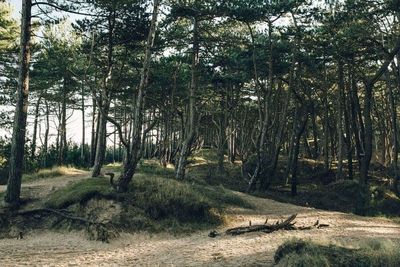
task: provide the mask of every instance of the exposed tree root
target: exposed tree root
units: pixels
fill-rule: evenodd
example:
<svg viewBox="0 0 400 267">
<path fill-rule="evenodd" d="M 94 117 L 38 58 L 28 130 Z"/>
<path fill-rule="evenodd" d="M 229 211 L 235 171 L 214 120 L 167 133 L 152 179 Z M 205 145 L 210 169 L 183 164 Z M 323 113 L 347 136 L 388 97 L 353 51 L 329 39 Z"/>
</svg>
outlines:
<svg viewBox="0 0 400 267">
<path fill-rule="evenodd" d="M 66 219 L 84 224 L 86 225 L 86 230 L 89 235 L 90 239 L 109 243 L 109 238 L 118 236 L 118 233 L 112 225 L 99 222 L 72 215 L 70 211 L 66 210 L 58 210 L 47 208 L 42 208 L 40 209 L 28 210 L 15 213 L 16 216 L 28 216 L 36 214 L 45 213 L 51 213 L 63 218 Z"/>
</svg>

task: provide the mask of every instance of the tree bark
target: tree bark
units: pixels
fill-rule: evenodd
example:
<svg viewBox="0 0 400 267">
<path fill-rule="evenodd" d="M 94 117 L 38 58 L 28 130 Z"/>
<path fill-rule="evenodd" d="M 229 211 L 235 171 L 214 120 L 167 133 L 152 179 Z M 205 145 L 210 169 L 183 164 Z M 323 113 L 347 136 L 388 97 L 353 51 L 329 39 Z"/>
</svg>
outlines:
<svg viewBox="0 0 400 267">
<path fill-rule="evenodd" d="M 296 197 L 297 193 L 297 172 L 299 151 L 300 147 L 301 137 L 303 134 L 307 124 L 308 120 L 308 114 L 305 114 L 307 113 L 299 111 L 300 107 L 296 107 L 296 121 L 295 123 L 297 126 L 295 131 L 294 150 L 292 154 L 291 180 L 291 195 Z"/>
<path fill-rule="evenodd" d="M 395 98 L 393 92 L 392 86 L 390 82 L 390 74 L 386 73 L 387 85 L 387 92 L 389 100 L 392 130 L 393 148 L 392 164 L 391 168 L 392 167 L 394 171 L 394 180 L 393 189 L 397 196 L 399 196 L 400 194 L 398 186 L 399 177 L 398 170 L 398 153 L 399 151 L 398 144 L 399 146 L 398 139 L 397 114 L 397 110 Z"/>
<path fill-rule="evenodd" d="M 337 168 L 336 179 L 339 180 L 343 179 L 343 104 L 344 82 L 344 76 L 343 63 L 340 59 L 338 62 L 338 82 L 337 105 L 337 137 L 338 135 L 337 159 L 338 163 L 337 164 Z"/>
<path fill-rule="evenodd" d="M 16 103 L 11 150 L 10 159 L 10 169 L 9 176 L 5 198 L 5 202 L 14 205 L 14 204 L 18 205 L 20 200 L 21 183 L 24 158 L 24 150 L 26 130 L 26 125 L 28 106 L 29 84 L 29 70 L 31 55 L 31 18 L 32 0 L 22 0 L 21 38 L 20 42 L 21 46 L 20 55 L 20 65 Z"/>
<path fill-rule="evenodd" d="M 36 153 L 37 135 L 38 125 L 40 113 L 40 108 L 41 96 L 39 96 L 36 103 L 35 108 L 34 122 L 32 139 L 31 148 L 31 159 L 35 161 Z"/>
</svg>

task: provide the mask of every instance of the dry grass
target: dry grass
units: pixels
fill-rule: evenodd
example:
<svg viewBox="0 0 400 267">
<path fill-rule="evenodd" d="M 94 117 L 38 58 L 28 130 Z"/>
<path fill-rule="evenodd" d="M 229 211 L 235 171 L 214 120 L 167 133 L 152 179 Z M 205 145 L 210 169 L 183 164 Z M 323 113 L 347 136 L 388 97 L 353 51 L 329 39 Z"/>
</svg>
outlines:
<svg viewBox="0 0 400 267">
<path fill-rule="evenodd" d="M 59 166 L 61 167 L 56 167 L 49 169 L 42 169 L 35 173 L 23 175 L 23 182 L 27 182 L 57 177 L 62 176 L 72 176 L 82 174 L 82 170 L 77 169 L 73 167 L 65 166 Z"/>
<path fill-rule="evenodd" d="M 390 240 L 367 240 L 369 241 L 342 244 L 338 243 L 331 243 L 320 241 L 318 242 L 306 240 L 294 239 L 286 242 L 278 248 L 275 254 L 275 262 L 277 266 L 311 266 L 309 267 L 350 266 L 376 267 L 385 266 L 400 266 L 400 244 L 394 242 Z"/>
</svg>

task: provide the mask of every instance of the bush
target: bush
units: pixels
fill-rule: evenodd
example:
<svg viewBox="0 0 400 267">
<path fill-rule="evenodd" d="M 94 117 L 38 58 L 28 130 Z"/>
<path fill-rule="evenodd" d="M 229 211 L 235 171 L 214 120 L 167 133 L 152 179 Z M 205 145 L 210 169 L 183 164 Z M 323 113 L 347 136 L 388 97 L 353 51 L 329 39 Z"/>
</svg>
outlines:
<svg viewBox="0 0 400 267">
<path fill-rule="evenodd" d="M 373 267 L 374 266 L 400 266 L 400 254 L 399 250 L 400 246 L 390 241 L 371 241 L 365 243 L 357 249 L 338 246 L 332 244 L 326 245 L 317 244 L 309 241 L 297 240 L 292 240 L 286 242 L 278 248 L 275 254 L 274 259 L 277 266 L 305 266 L 309 267 L 336 266 L 340 267 L 353 266 Z"/>
</svg>

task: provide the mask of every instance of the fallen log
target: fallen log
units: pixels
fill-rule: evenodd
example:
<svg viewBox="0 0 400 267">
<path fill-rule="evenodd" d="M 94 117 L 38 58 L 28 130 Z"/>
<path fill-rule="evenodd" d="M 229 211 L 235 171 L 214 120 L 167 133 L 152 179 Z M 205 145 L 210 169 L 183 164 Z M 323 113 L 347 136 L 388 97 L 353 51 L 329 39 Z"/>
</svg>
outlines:
<svg viewBox="0 0 400 267">
<path fill-rule="evenodd" d="M 312 226 L 298 226 L 300 227 L 295 226 L 296 222 L 294 221 L 298 214 L 294 214 L 283 221 L 278 221 L 274 224 L 268 224 L 268 219 L 266 219 L 265 223 L 260 225 L 252 225 L 251 221 L 248 226 L 231 228 L 225 231 L 225 234 L 230 235 L 239 235 L 247 233 L 256 232 L 260 232 L 269 233 L 280 230 L 309 230 L 317 228 L 317 229 L 327 227 L 330 225 L 326 224 L 319 224 L 319 220 Z M 220 235 L 222 235 L 215 230 L 210 232 L 209 237 L 214 238 Z"/>
<path fill-rule="evenodd" d="M 245 227 L 239 227 L 228 229 L 225 234 L 234 235 L 240 235 L 246 233 L 253 232 L 257 232 L 262 231 L 260 232 L 270 233 L 281 229 L 285 229 L 289 228 L 293 226 L 292 224 L 293 220 L 297 217 L 297 214 L 293 214 L 295 215 L 292 215 L 284 221 L 282 222 L 277 222 L 277 223 L 273 225 L 269 224 L 257 225 L 252 225 Z"/>
</svg>

